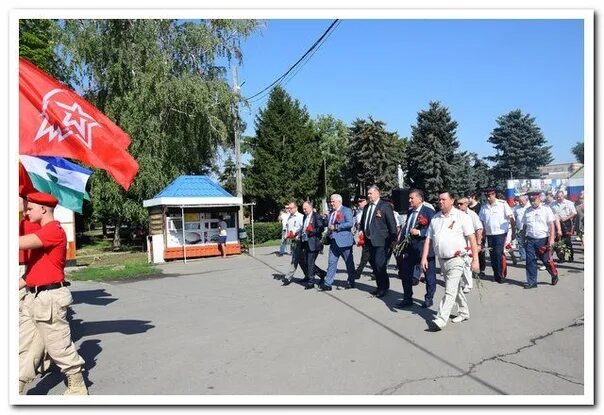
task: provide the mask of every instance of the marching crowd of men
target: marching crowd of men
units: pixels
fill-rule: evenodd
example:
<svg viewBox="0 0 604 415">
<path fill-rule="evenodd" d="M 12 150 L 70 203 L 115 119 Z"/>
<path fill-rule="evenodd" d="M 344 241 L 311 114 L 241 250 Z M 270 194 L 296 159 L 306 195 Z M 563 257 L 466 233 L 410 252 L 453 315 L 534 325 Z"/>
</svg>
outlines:
<svg viewBox="0 0 604 415">
<path fill-rule="evenodd" d="M 357 214 L 342 204 L 342 196 L 333 193 L 330 198 L 330 212 L 320 215 L 309 200 L 303 203 L 303 214 L 298 212 L 297 204 L 293 201 L 286 206 L 287 211 L 281 217 L 283 225 L 283 241 L 278 255 L 284 254 L 286 242 L 290 243 L 292 259 L 289 271 L 283 278 L 283 285 L 290 285 L 299 265 L 305 275 L 301 281 L 307 290 L 315 287 L 315 276 L 319 276 L 318 287 L 320 291 L 331 291 L 334 284 L 339 257 L 343 258 L 347 273 L 344 289 L 355 288 L 355 280 L 359 279 L 367 262 L 371 265 L 376 286 L 371 295 L 380 298 L 386 296 L 390 287 L 387 266 L 391 256 L 395 256 L 399 277 L 402 282 L 403 299 L 395 307 L 404 308 L 413 306 L 413 288 L 421 281 L 425 282 L 426 290 L 422 307 L 431 308 L 437 284 L 436 271 L 436 258 L 445 284 L 445 294 L 440 303 L 436 317 L 428 323 L 433 331 L 441 330 L 448 323 L 454 304 L 458 311 L 451 321 L 457 323 L 467 320 L 470 315 L 465 295 L 473 289 L 473 279 L 485 277 L 486 255 L 488 250 L 495 283 L 505 283 L 507 276 L 507 252 L 516 264 L 512 246 L 517 244 L 520 261 L 526 261 L 526 278 L 525 289 L 537 288 L 538 269 L 547 270 L 553 286 L 558 283 L 558 272 L 553 256 L 555 241 L 560 239 L 570 252 L 569 261 L 575 260 L 571 237 L 574 231 L 582 235 L 582 225 L 576 220 L 577 208 L 583 209 L 583 193 L 576 205 L 566 199 L 563 190 L 545 197 L 539 192 L 531 192 L 517 197 L 513 208 L 505 201 L 498 198 L 495 188 L 484 189 L 486 201 L 480 204 L 477 195 L 457 198 L 445 190 L 438 195 L 439 212 L 424 200 L 424 192 L 418 188 L 409 190 L 409 208 L 405 216 L 397 214 L 391 202 L 381 198 L 380 189 L 374 185 L 367 188 L 367 196 L 357 197 Z M 328 264 L 326 272 L 315 265 L 318 254 L 323 251 L 323 245 L 328 247 Z M 355 268 L 353 257 L 353 245 L 362 247 L 360 264 Z M 538 267 L 538 259 L 543 263 L 543 268 Z"/>
</svg>

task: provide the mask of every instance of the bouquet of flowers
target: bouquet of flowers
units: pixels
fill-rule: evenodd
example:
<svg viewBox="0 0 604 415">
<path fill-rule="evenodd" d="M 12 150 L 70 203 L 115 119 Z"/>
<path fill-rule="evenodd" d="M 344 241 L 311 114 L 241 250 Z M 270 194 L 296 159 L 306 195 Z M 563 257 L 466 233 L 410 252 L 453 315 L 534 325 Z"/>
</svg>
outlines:
<svg viewBox="0 0 604 415">
<path fill-rule="evenodd" d="M 362 247 L 365 245 L 365 239 L 363 231 L 361 231 L 358 233 L 358 237 L 357 246 Z"/>
<path fill-rule="evenodd" d="M 558 258 L 562 261 L 569 261 L 571 257 L 571 252 L 567 245 L 566 245 L 564 240 L 561 239 L 555 243 L 553 247 L 554 251 L 555 251 Z"/>
<path fill-rule="evenodd" d="M 287 235 L 287 239 L 295 239 L 295 235 L 293 231 L 289 230 L 291 231 L 288 231 Z"/>
<path fill-rule="evenodd" d="M 464 258 L 464 277 L 469 278 L 470 274 L 479 293 L 480 298 L 482 301 L 482 294 L 481 287 L 482 289 L 482 284 L 479 273 L 471 271 L 471 262 L 470 258 L 473 257 L 470 246 L 466 246 L 463 251 L 457 250 L 454 255 L 456 257 L 460 257 Z"/>
<path fill-rule="evenodd" d="M 305 230 L 306 233 L 309 234 L 313 232 L 314 231 L 314 227 L 313 227 L 312 223 L 309 223 Z"/>
<path fill-rule="evenodd" d="M 393 249 L 393 254 L 397 257 L 402 255 L 406 250 L 409 246 L 411 242 L 411 238 L 414 238 L 410 231 L 402 241 L 398 242 Z M 429 223 L 428 219 L 424 216 L 420 214 L 417 219 L 413 229 L 421 230 L 422 228 L 426 227 Z"/>
</svg>

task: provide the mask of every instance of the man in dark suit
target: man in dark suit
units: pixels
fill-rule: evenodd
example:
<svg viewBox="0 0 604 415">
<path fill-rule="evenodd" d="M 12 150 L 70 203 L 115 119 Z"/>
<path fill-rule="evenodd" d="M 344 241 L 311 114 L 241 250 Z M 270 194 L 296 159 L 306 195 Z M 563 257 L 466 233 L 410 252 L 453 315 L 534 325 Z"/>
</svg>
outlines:
<svg viewBox="0 0 604 415">
<path fill-rule="evenodd" d="M 432 209 L 424 205 L 424 195 L 423 191 L 416 189 L 411 189 L 409 193 L 409 209 L 407 215 L 407 220 L 400 233 L 400 242 L 409 237 L 409 243 L 401 256 L 396 258 L 399 266 L 399 277 L 402 281 L 403 289 L 403 300 L 396 307 L 401 308 L 413 305 L 413 276 L 415 266 L 420 264 L 425 241 L 429 227 L 430 222 L 435 213 Z M 428 267 L 425 273 L 426 293 L 422 307 L 427 308 L 433 306 L 433 297 L 436 290 L 436 277 L 435 256 L 431 246 L 428 255 Z"/>
<path fill-rule="evenodd" d="M 389 289 L 389 280 L 386 268 L 386 257 L 387 251 L 395 241 L 397 232 L 396 222 L 391 205 L 380 199 L 380 191 L 378 187 L 374 185 L 368 188 L 367 194 L 369 202 L 364 209 L 360 227 L 363 231 L 365 236 L 365 243 L 368 244 L 370 251 L 370 261 L 376 277 L 377 290 L 371 293 L 379 298 L 384 297 Z"/>
<path fill-rule="evenodd" d="M 322 248 L 321 238 L 324 228 L 324 221 L 318 213 L 313 211 L 313 205 L 310 201 L 306 201 L 303 205 L 304 218 L 303 225 L 300 237 L 302 253 L 300 264 L 304 273 L 305 277 L 302 281 L 305 285 L 305 289 L 312 289 L 314 286 L 314 280 L 315 272 L 319 275 L 322 283 L 325 277 L 326 272 L 315 265 L 316 259 Z"/>
</svg>

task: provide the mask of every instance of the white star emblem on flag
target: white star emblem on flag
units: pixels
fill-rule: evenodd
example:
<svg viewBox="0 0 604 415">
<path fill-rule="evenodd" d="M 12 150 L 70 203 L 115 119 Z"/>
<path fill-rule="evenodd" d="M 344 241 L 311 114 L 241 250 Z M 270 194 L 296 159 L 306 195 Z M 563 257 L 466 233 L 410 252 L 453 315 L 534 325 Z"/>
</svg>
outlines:
<svg viewBox="0 0 604 415">
<path fill-rule="evenodd" d="M 51 142 L 56 136 L 60 142 L 73 135 L 79 141 L 88 148 L 91 149 L 92 145 L 92 129 L 99 125 L 93 117 L 83 111 L 81 107 L 78 103 L 74 102 L 71 106 L 57 100 L 50 100 L 51 97 L 64 91 L 63 89 L 53 89 L 44 96 L 42 104 L 42 113 L 40 114 L 43 119 L 34 140 L 34 142 L 47 135 Z M 51 103 L 62 109 L 65 114 L 64 118 L 59 125 L 54 124 L 49 121 L 46 112 Z"/>
</svg>

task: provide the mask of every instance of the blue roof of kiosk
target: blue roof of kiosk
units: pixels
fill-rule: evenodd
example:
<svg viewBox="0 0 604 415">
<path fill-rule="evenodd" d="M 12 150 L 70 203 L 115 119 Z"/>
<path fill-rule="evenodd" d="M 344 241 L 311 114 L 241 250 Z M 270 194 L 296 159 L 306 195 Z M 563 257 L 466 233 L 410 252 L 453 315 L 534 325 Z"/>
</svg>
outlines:
<svg viewBox="0 0 604 415">
<path fill-rule="evenodd" d="M 235 197 L 207 176 L 202 175 L 198 176 L 190 175 L 184 175 L 177 178 L 154 197 L 154 199 L 172 197 Z"/>
</svg>

